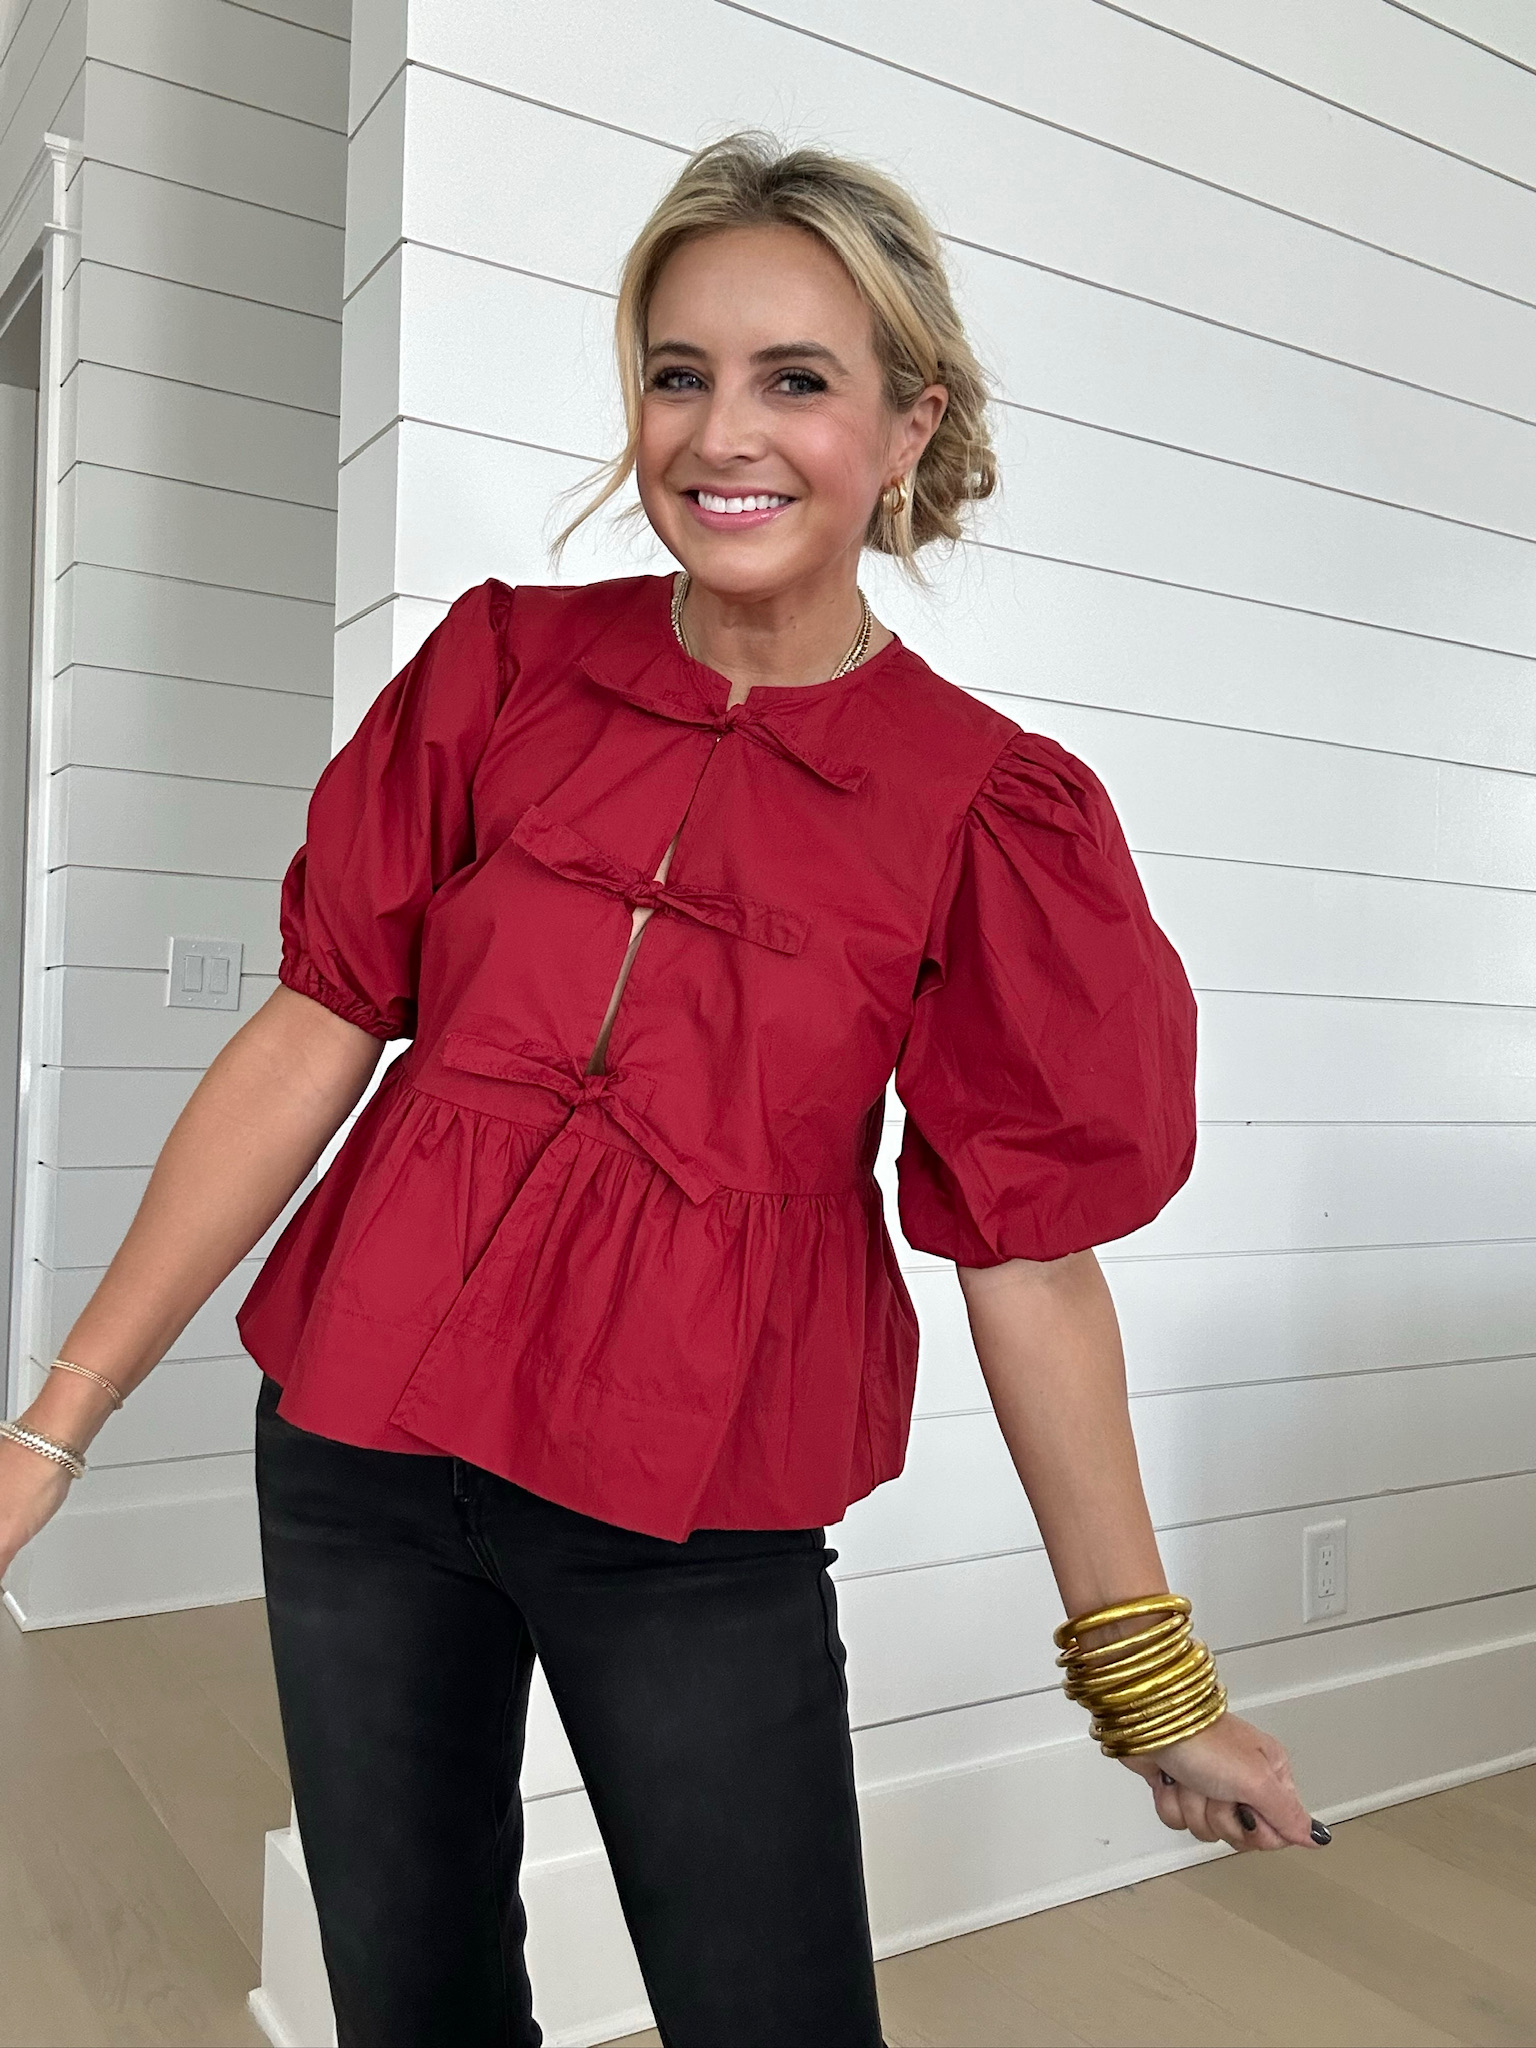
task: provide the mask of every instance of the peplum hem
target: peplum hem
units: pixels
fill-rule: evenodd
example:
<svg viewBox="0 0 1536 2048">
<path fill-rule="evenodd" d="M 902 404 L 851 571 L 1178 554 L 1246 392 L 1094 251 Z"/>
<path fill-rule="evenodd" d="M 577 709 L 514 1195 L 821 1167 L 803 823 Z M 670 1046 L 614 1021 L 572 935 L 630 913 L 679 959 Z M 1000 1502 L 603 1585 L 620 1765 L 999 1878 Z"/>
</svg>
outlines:
<svg viewBox="0 0 1536 2048">
<path fill-rule="evenodd" d="M 412 1084 L 405 1055 L 386 1073 L 327 1172 L 291 1218 L 236 1316 L 242 1340 L 260 1367 L 284 1386 L 279 1412 L 295 1425 L 360 1447 L 462 1457 L 575 1510 L 675 1541 L 701 1526 L 814 1527 L 839 1519 L 848 1504 L 902 1469 L 916 1365 L 917 1329 L 872 1178 L 837 1194 L 766 1194 L 721 1188 L 694 1200 L 653 1160 L 582 1127 L 580 1112 L 538 1127 L 450 1101 Z"/>
</svg>

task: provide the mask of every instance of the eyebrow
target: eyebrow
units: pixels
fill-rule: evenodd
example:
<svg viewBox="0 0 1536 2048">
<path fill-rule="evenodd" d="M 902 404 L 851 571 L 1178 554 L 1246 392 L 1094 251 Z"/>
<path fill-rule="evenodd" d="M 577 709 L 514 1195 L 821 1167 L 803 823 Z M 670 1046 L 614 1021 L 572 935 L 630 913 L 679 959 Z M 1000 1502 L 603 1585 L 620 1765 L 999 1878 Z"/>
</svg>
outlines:
<svg viewBox="0 0 1536 2048">
<path fill-rule="evenodd" d="M 842 374 L 847 375 L 846 367 L 833 351 L 821 344 L 806 340 L 771 345 L 754 352 L 750 359 L 752 363 L 761 365 L 794 360 L 815 360 L 825 362 Z M 668 339 L 650 345 L 646 352 L 646 361 L 663 354 L 679 356 L 698 361 L 706 360 L 707 351 L 697 345 L 674 339 Z"/>
</svg>

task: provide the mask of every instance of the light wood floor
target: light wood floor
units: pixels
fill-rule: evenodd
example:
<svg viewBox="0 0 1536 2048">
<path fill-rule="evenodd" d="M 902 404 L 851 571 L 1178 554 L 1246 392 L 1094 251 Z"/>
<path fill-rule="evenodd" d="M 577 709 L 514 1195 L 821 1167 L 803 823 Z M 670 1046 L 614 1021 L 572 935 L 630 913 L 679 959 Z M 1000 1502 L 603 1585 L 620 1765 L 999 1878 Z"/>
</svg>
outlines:
<svg viewBox="0 0 1536 2048">
<path fill-rule="evenodd" d="M 1122 2044 L 1124 2048 L 1441 2048 L 1441 2043 L 1536 2048 L 1536 1766 L 1343 1824 L 1323 1855 L 1231 1858 L 883 1961 L 877 1968 L 890 2048 L 1045 2048 L 1045 2044 Z M 263 1833 L 287 1822 L 288 1790 L 259 1602 L 24 1636 L 0 1614 L 0 2048 L 260 2047 L 244 1998 L 257 1977 Z M 621 2048 L 658 2042 L 645 2032 Z"/>
</svg>

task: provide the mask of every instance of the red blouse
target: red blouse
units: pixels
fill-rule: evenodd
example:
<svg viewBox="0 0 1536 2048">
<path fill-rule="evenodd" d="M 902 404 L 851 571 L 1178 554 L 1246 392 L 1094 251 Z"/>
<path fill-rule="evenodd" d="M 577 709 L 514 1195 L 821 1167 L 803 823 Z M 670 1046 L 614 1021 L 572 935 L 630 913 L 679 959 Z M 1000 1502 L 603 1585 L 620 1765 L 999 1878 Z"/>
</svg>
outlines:
<svg viewBox="0 0 1536 2048">
<path fill-rule="evenodd" d="M 268 1256 L 237 1317 L 246 1348 L 285 1388 L 279 1412 L 299 1426 L 357 1445 L 460 1456 L 580 1512 L 675 1541 L 697 1527 L 822 1526 L 903 1467 L 919 1339 L 873 1173 L 890 1075 L 907 1112 L 898 1166 L 900 1223 L 913 1247 L 971 1266 L 1055 1258 L 1146 1224 L 1185 1180 L 1193 1159 L 1194 1002 L 1177 956 L 1151 916 L 1109 799 L 1081 762 L 939 677 L 897 639 L 847 677 L 804 688 L 760 688 L 729 710 L 727 678 L 683 655 L 669 626 L 670 578 L 653 576 L 567 589 L 482 585 L 459 599 L 322 773 L 281 896 L 282 982 L 384 1040 L 410 1037 Z M 604 1073 L 586 1073 L 640 904 L 652 906 L 612 1028 Z M 652 879 L 683 820 L 666 883 Z"/>
</svg>

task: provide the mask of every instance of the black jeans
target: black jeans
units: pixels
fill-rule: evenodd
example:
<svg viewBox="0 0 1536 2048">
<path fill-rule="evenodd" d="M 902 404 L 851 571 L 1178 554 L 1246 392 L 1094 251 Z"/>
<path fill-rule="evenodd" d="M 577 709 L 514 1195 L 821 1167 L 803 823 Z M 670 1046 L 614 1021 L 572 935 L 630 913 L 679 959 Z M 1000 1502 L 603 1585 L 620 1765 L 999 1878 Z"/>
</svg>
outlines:
<svg viewBox="0 0 1536 2048">
<path fill-rule="evenodd" d="M 659 2030 L 670 2048 L 881 2048 L 840 1642 L 823 1530 L 696 1532 L 682 1545 L 634 1533 L 564 1509 L 460 1460 L 358 1449 L 298 1429 L 275 1414 L 279 1387 L 266 1379 L 257 1406 L 257 1476 L 270 1629 L 300 1833 L 313 1889 L 342 2048 L 537 2048 L 518 1882 L 523 1833 L 519 1773 L 533 1659 L 541 1660 L 602 1833 Z"/>
</svg>

